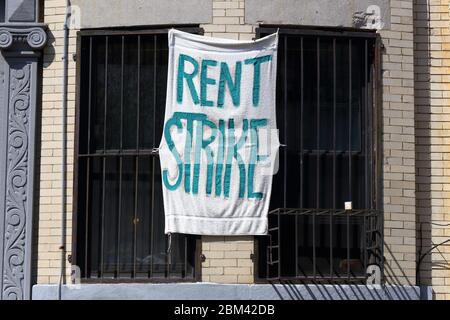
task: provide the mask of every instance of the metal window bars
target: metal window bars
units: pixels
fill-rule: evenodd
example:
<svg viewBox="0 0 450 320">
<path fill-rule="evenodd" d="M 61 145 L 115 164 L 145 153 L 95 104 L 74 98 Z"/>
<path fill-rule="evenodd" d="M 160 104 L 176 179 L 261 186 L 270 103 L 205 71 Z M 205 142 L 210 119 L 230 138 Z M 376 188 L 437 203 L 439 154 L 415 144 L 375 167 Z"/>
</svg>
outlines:
<svg viewBox="0 0 450 320">
<path fill-rule="evenodd" d="M 377 264 L 383 271 L 383 216 L 379 210 L 380 196 L 380 162 L 379 112 L 380 46 L 377 33 L 367 31 L 316 29 L 293 27 L 264 26 L 257 29 L 257 37 L 279 31 L 277 106 L 277 119 L 281 142 L 286 146 L 280 150 L 279 170 L 274 180 L 269 219 L 269 237 L 259 239 L 259 278 L 272 280 L 281 279 L 292 279 L 312 281 L 339 281 L 352 282 L 366 279 L 366 269 L 371 264 Z M 344 202 L 351 202 L 352 210 L 344 210 Z"/>
<path fill-rule="evenodd" d="M 172 249 L 168 252 L 168 240 L 164 232 L 164 219 L 158 154 L 155 150 L 162 131 L 165 102 L 167 67 L 167 29 L 125 31 L 119 30 L 91 31 L 81 31 L 78 38 L 77 89 L 77 112 L 74 196 L 74 219 L 73 263 L 81 267 L 83 281 L 96 281 L 183 280 L 192 281 L 195 277 L 196 237 L 185 235 L 172 235 Z M 200 32 L 198 28 L 189 28 L 185 31 Z"/>
<path fill-rule="evenodd" d="M 366 271 L 369 265 L 383 266 L 383 259 L 382 222 L 381 212 L 374 210 L 362 210 L 296 209 L 283 208 L 274 210 L 269 213 L 272 222 L 268 235 L 266 279 L 271 280 L 281 280 L 330 281 L 364 282 L 366 278 Z M 299 217 L 308 218 L 315 217 L 312 228 L 322 229 L 322 241 L 318 241 L 314 237 L 321 232 L 316 232 L 308 241 L 300 243 L 296 233 L 294 249 L 288 247 L 282 237 L 286 223 L 282 224 L 282 219 L 286 219 L 289 224 L 299 220 Z M 309 245 L 315 250 L 319 247 L 324 248 L 327 254 L 317 254 L 309 255 L 300 253 Z M 345 229 L 345 235 L 346 241 L 340 241 L 333 233 L 340 222 L 342 223 L 341 229 Z M 288 250 L 289 254 L 293 254 L 295 259 L 287 259 L 287 263 L 281 258 L 283 250 Z M 294 265 L 295 271 L 289 274 L 284 271 L 283 263 Z M 360 239 L 362 243 L 353 243 L 353 249 L 349 239 L 351 234 L 356 238 Z M 307 228 L 311 228 L 311 224 L 302 224 L 303 231 L 308 232 Z M 329 234 L 325 234 L 329 226 Z M 323 243 L 325 237 L 328 243 Z M 297 222 L 296 229 L 300 228 Z M 342 254 L 343 248 L 346 253 Z"/>
</svg>

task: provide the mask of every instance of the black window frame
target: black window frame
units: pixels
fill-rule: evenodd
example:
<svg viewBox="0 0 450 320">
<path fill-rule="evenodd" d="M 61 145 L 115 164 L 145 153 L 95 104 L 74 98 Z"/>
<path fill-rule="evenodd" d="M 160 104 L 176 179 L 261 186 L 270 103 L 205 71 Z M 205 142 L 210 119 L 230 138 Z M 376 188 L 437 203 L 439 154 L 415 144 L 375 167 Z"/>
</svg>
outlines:
<svg viewBox="0 0 450 320">
<path fill-rule="evenodd" d="M 260 283 L 290 281 L 304 283 L 365 283 L 367 274 L 361 277 L 350 273 L 349 250 L 347 248 L 347 273 L 342 277 L 337 277 L 333 268 L 333 258 L 330 257 L 330 275 L 316 272 L 316 259 L 314 250 L 313 257 L 313 274 L 300 274 L 298 260 L 298 219 L 310 216 L 313 221 L 317 218 L 329 217 L 331 248 L 333 244 L 333 235 L 332 226 L 335 219 L 346 220 L 347 228 L 347 245 L 348 245 L 350 217 L 357 217 L 363 220 L 364 244 L 364 250 L 372 250 L 366 243 L 373 244 L 373 249 L 370 261 L 364 261 L 363 268 L 375 263 L 380 269 L 382 283 L 384 279 L 384 219 L 382 209 L 382 118 L 381 73 L 381 36 L 373 30 L 364 30 L 349 28 L 339 28 L 289 25 L 260 25 L 256 30 L 256 39 L 269 34 L 278 32 L 280 36 L 280 42 L 285 41 L 289 36 L 300 37 L 303 51 L 303 38 L 308 37 L 342 39 L 365 39 L 367 58 L 368 40 L 373 46 L 373 57 L 371 75 L 372 82 L 371 101 L 367 101 L 367 107 L 371 107 L 370 111 L 371 135 L 366 133 L 371 141 L 369 167 L 371 174 L 371 183 L 369 205 L 362 210 L 329 209 L 283 208 L 271 208 L 269 215 L 269 236 L 256 237 L 255 250 L 257 254 L 255 261 L 255 282 Z M 281 266 L 283 243 L 280 234 L 287 224 L 292 223 L 295 218 L 295 231 L 291 230 L 297 249 L 293 263 L 295 270 L 294 274 L 286 275 L 282 273 Z M 285 67 L 279 62 L 287 56 L 281 57 L 279 49 L 278 55 L 278 72 L 277 107 L 280 102 L 280 87 L 285 87 L 286 81 L 280 82 L 280 68 Z M 288 102 L 284 90 L 280 103 L 286 106 Z M 312 242 L 316 243 L 315 227 L 313 227 Z M 287 152 L 282 146 L 280 153 Z M 277 119 L 278 123 L 287 119 Z M 287 222 L 281 219 L 292 219 Z M 370 93 L 366 93 L 367 100 Z"/>
<path fill-rule="evenodd" d="M 81 83 L 82 79 L 81 62 L 81 45 L 82 37 L 94 37 L 99 36 L 103 37 L 116 36 L 146 36 L 167 35 L 170 29 L 173 28 L 187 32 L 203 35 L 204 31 L 197 25 L 173 25 L 169 26 L 138 27 L 124 28 L 90 29 L 81 30 L 77 32 L 76 51 L 74 58 L 76 62 L 76 81 L 75 104 L 75 133 L 74 137 L 73 176 L 73 192 L 72 215 L 72 234 L 71 255 L 68 262 L 73 266 L 77 266 L 78 248 L 78 208 L 79 196 L 78 191 L 79 187 L 80 145 L 80 124 L 81 118 L 80 113 L 82 100 L 81 97 Z M 170 268 L 165 277 L 146 277 L 141 278 L 133 277 L 127 278 L 115 277 L 81 278 L 81 283 L 153 283 L 176 282 L 194 282 L 199 281 L 201 276 L 200 265 L 200 260 L 201 240 L 195 236 L 189 236 L 194 243 L 195 248 L 193 270 L 193 277 L 175 277 L 171 276 Z M 145 153 L 148 156 L 158 156 L 156 150 L 151 150 Z M 170 264 L 170 256 L 166 262 L 168 269 Z M 122 151 L 122 156 L 126 156 L 126 151 Z M 166 238 L 166 245 L 167 247 L 168 238 Z M 107 152 L 103 157 L 108 156 Z"/>
</svg>

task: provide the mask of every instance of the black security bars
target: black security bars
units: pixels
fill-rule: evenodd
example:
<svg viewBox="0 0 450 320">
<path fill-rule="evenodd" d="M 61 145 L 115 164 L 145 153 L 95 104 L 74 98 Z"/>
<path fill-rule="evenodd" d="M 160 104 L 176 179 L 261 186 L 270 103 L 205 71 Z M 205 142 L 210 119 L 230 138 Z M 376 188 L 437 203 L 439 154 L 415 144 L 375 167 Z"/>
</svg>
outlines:
<svg viewBox="0 0 450 320">
<path fill-rule="evenodd" d="M 382 268 L 382 218 L 378 205 L 378 178 L 376 174 L 379 163 L 378 144 L 376 125 L 378 117 L 376 93 L 378 89 L 377 72 L 377 35 L 372 32 L 359 32 L 348 30 L 314 30 L 306 28 L 270 27 L 257 28 L 258 37 L 279 31 L 277 95 L 277 122 L 281 141 L 285 146 L 280 149 L 279 172 L 275 175 L 269 218 L 269 236 L 259 239 L 259 279 L 337 280 L 349 282 L 365 280 L 367 267 L 371 264 L 376 264 Z"/>
<path fill-rule="evenodd" d="M 167 29 L 146 31 L 87 31 L 80 33 L 78 41 L 78 72 L 79 90 L 78 99 L 75 195 L 75 220 L 74 263 L 80 267 L 83 279 L 96 281 L 157 280 L 193 280 L 195 276 L 196 237 L 184 235 L 172 235 L 171 251 L 168 247 L 168 239 L 164 233 L 164 216 L 160 167 L 157 149 L 161 138 L 165 106 L 168 56 Z"/>
</svg>

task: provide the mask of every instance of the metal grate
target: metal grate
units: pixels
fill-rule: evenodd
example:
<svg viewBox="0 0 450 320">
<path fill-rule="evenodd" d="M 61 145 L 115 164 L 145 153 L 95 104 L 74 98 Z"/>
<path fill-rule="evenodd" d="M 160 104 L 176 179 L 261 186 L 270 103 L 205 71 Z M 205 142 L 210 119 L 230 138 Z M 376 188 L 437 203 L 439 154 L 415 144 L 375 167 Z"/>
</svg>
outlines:
<svg viewBox="0 0 450 320">
<path fill-rule="evenodd" d="M 173 235 L 171 249 L 168 254 L 168 240 L 164 232 L 164 219 L 160 164 L 156 148 L 160 142 L 164 115 L 168 60 L 167 30 L 144 31 L 87 31 L 80 34 L 78 41 L 78 74 L 79 88 L 77 126 L 77 143 L 75 189 L 76 193 L 75 222 L 74 263 L 80 267 L 83 279 L 172 279 L 194 279 L 195 271 L 196 237 L 185 235 Z"/>
<path fill-rule="evenodd" d="M 259 277 L 269 279 L 344 280 L 348 282 L 366 278 L 366 266 L 375 263 L 382 267 L 382 216 L 378 213 L 380 160 L 378 125 L 379 121 L 378 104 L 379 61 L 378 38 L 374 32 L 319 30 L 299 28 L 279 28 L 277 105 L 277 120 L 281 141 L 285 147 L 280 150 L 279 170 L 274 180 L 269 219 L 270 236 L 259 240 Z M 269 26 L 257 29 L 258 37 L 275 32 L 278 28 Z M 351 202 L 352 210 L 344 211 L 345 202 Z"/>
<path fill-rule="evenodd" d="M 321 280 L 336 281 L 343 280 L 348 282 L 365 281 L 367 266 L 372 265 L 381 266 L 383 262 L 383 246 L 381 229 L 382 225 L 382 217 L 380 212 L 376 210 L 351 210 L 291 209 L 277 209 L 269 213 L 269 220 L 271 224 L 268 237 L 266 279 L 270 280 L 283 279 Z M 287 261 L 281 259 L 281 251 L 288 252 L 294 256 L 296 269 L 292 273 L 292 268 L 286 268 L 281 264 Z M 293 224 L 296 229 L 301 232 L 296 234 L 295 247 L 282 238 Z M 295 248 L 299 248 L 296 252 Z"/>
</svg>

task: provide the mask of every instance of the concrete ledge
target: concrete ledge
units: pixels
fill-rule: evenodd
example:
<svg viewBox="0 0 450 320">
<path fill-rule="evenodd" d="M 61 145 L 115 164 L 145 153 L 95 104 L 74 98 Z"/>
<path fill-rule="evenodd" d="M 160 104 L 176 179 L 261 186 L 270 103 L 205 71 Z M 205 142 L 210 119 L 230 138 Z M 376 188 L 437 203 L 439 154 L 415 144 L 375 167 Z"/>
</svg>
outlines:
<svg viewBox="0 0 450 320">
<path fill-rule="evenodd" d="M 370 11 L 377 10 L 376 15 L 380 17 L 385 29 L 389 29 L 390 25 L 390 0 L 318 0 L 310 1 L 288 0 L 246 0 L 245 7 L 245 23 L 252 23 L 281 24 L 297 24 L 301 25 L 353 27 L 353 19 L 355 14 L 365 12 L 371 7 Z"/>
<path fill-rule="evenodd" d="M 206 283 L 176 283 L 171 284 L 85 284 L 77 286 L 62 286 L 62 300 L 432 300 L 432 287 L 404 286 L 387 285 L 383 286 L 345 285 L 310 285 L 278 284 L 233 285 Z M 35 300 L 56 300 L 58 296 L 58 285 L 34 285 L 31 297 Z"/>
<path fill-rule="evenodd" d="M 72 0 L 73 12 L 78 28 L 90 28 L 142 26 L 155 25 L 192 24 L 211 23 L 212 19 L 212 0 L 185 0 L 181 1 L 177 0 L 102 0 Z"/>
</svg>

